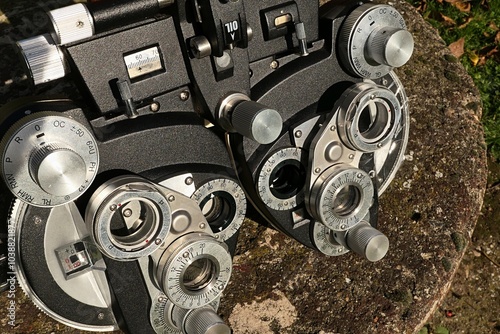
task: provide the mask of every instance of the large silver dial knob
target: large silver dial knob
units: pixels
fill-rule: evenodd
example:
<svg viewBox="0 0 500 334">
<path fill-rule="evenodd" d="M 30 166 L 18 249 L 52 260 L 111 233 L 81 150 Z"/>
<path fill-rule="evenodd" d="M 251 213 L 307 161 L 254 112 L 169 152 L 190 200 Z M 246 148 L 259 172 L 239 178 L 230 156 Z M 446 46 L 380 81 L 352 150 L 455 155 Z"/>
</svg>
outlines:
<svg viewBox="0 0 500 334">
<path fill-rule="evenodd" d="M 378 4 L 366 3 L 353 10 L 346 19 L 341 29 L 339 38 L 340 52 L 340 57 L 344 66 L 356 76 L 373 79 L 378 78 L 388 73 L 395 67 L 400 67 L 408 61 L 412 54 L 414 46 L 413 36 L 406 29 L 406 24 L 400 13 L 393 6 Z"/>
<path fill-rule="evenodd" d="M 18 42 L 17 45 L 22 56 L 28 77 L 32 80 L 33 84 L 36 85 L 62 78 L 66 75 L 69 70 L 65 60 L 64 54 L 49 34 L 44 34 L 42 35 L 26 39 Z"/>
<path fill-rule="evenodd" d="M 283 122 L 280 114 L 275 110 L 256 102 L 250 100 L 249 97 L 241 93 L 233 93 L 221 101 L 217 115 L 219 123 L 224 129 L 230 132 L 236 132 L 261 144 L 269 144 L 276 140 L 281 133 Z"/>
<path fill-rule="evenodd" d="M 86 174 L 86 169 L 85 162 L 79 154 L 69 148 L 59 147 L 59 145 L 48 145 L 35 150 L 30 159 L 30 173 L 33 179 L 46 193 L 57 196 L 63 196 L 75 192 L 85 180 Z"/>
<path fill-rule="evenodd" d="M 99 158 L 96 141 L 91 132 L 78 122 L 65 116 L 55 113 L 35 113 L 23 118 L 7 131 L 0 144 L 0 149 L 2 153 L 2 176 L 13 194 L 22 201 L 35 206 L 50 207 L 61 205 L 74 200 L 84 193 L 95 177 L 98 168 Z"/>
</svg>

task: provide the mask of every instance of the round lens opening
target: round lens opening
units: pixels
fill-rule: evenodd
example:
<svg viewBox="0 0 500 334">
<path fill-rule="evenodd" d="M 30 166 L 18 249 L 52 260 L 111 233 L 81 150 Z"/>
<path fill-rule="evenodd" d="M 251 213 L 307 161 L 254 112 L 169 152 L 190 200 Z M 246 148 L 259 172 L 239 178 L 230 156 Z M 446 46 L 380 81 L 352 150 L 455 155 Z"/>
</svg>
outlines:
<svg viewBox="0 0 500 334">
<path fill-rule="evenodd" d="M 110 234 L 113 240 L 122 245 L 129 246 L 133 246 L 154 238 L 155 231 L 158 224 L 158 219 L 157 210 L 149 203 L 138 200 L 133 200 L 120 207 L 111 217 L 110 228 Z"/>
<path fill-rule="evenodd" d="M 211 228 L 214 233 L 217 233 L 222 231 L 231 224 L 236 214 L 236 201 L 229 193 L 221 191 L 217 191 L 212 193 L 200 202 L 200 207 Z"/>
<path fill-rule="evenodd" d="M 359 117 L 358 124 L 358 128 L 361 135 L 367 142 L 371 142 L 380 140 L 388 131 L 390 127 L 390 122 L 391 116 L 390 111 L 385 103 L 370 101 L 363 109 Z"/>
<path fill-rule="evenodd" d="M 305 184 L 306 174 L 305 168 L 303 166 L 298 160 L 286 160 L 276 166 L 271 175 L 269 182 L 269 186 L 272 194 L 279 199 L 288 199 L 298 194 L 303 188 Z"/>
<path fill-rule="evenodd" d="M 346 217 L 351 215 L 356 212 L 361 202 L 361 193 L 359 188 L 352 184 L 348 184 L 343 187 L 338 193 L 335 197 L 333 201 L 333 211 L 337 216 L 342 217 Z"/>
<path fill-rule="evenodd" d="M 196 260 L 187 267 L 184 273 L 182 278 L 182 282 L 187 291 L 194 292 L 198 292 L 204 289 L 217 279 L 217 266 L 211 259 L 207 258 L 201 258 Z"/>
</svg>

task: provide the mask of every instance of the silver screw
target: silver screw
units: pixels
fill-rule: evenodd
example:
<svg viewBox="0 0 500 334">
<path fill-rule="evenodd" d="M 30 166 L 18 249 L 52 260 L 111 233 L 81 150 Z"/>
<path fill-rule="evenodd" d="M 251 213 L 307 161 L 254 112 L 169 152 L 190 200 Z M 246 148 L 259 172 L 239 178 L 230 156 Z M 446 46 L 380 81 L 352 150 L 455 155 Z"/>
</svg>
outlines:
<svg viewBox="0 0 500 334">
<path fill-rule="evenodd" d="M 127 218 L 131 217 L 133 212 L 132 211 L 131 209 L 127 209 L 123 211 L 123 216 Z"/>
<path fill-rule="evenodd" d="M 381 148 L 383 145 L 383 143 L 378 143 L 377 146 L 379 148 Z"/>
<path fill-rule="evenodd" d="M 112 204 L 109 209 L 111 210 L 109 211 L 115 211 L 117 209 L 117 205 L 116 204 Z"/>
<path fill-rule="evenodd" d="M 333 125 L 330 127 L 330 131 L 334 132 L 335 130 L 336 132 L 336 127 L 337 126 Z"/>
<path fill-rule="evenodd" d="M 184 252 L 182 256 L 185 258 L 188 258 L 190 256 L 189 252 L 185 252 L 185 254 Z"/>
<path fill-rule="evenodd" d="M 301 130 L 297 130 L 295 133 L 295 137 L 297 138 L 301 138 L 303 134 Z"/>
<path fill-rule="evenodd" d="M 271 70 L 272 68 L 273 70 L 278 68 L 279 66 L 279 65 L 278 61 L 275 60 L 271 62 L 270 66 Z"/>
<path fill-rule="evenodd" d="M 33 219 L 35 225 L 38 225 L 42 223 L 42 221 L 41 217 L 37 216 L 34 216 Z"/>
<path fill-rule="evenodd" d="M 188 100 L 190 95 L 189 92 L 190 91 L 185 90 L 181 92 L 179 96 L 182 101 L 184 101 Z"/>
<path fill-rule="evenodd" d="M 370 178 L 374 178 L 376 176 L 376 172 L 373 170 L 369 172 L 369 174 Z"/>
<path fill-rule="evenodd" d="M 313 171 L 317 174 L 321 172 L 321 169 L 319 168 L 317 168 Z"/>
<path fill-rule="evenodd" d="M 100 312 L 97 316 L 97 317 L 99 320 L 103 320 L 105 316 L 104 313 Z"/>
<path fill-rule="evenodd" d="M 205 223 L 200 223 L 199 226 L 200 229 L 205 229 L 206 225 Z"/>
<path fill-rule="evenodd" d="M 350 154 L 349 157 L 350 160 L 353 160 L 354 158 L 354 154 Z"/>
<path fill-rule="evenodd" d="M 159 103 L 155 102 L 150 105 L 150 110 L 153 112 L 158 112 L 160 108 L 160 107 Z"/>
<path fill-rule="evenodd" d="M 166 298 L 162 296 L 161 296 L 159 297 L 158 298 L 158 302 L 162 303 L 166 301 Z"/>
<path fill-rule="evenodd" d="M 185 180 L 185 184 L 187 185 L 191 185 L 193 182 L 193 178 L 191 177 L 187 177 Z"/>
<path fill-rule="evenodd" d="M 342 226 L 341 224 L 341 229 L 346 229 L 347 226 L 344 224 Z"/>
<path fill-rule="evenodd" d="M 83 28 L 84 27 L 84 23 L 81 21 L 77 21 L 76 23 L 76 27 L 79 28 Z"/>
<path fill-rule="evenodd" d="M 171 202 L 175 201 L 175 196 L 174 195 L 170 195 L 169 197 L 168 195 L 168 201 Z"/>
<path fill-rule="evenodd" d="M 385 87 L 388 83 L 387 78 L 386 80 L 385 77 L 382 81 L 382 83 Z"/>
<path fill-rule="evenodd" d="M 282 204 L 284 204 L 284 206 L 288 206 L 290 204 L 286 201 Z"/>
<path fill-rule="evenodd" d="M 362 178 L 363 176 L 363 174 L 359 173 L 357 174 L 357 178 Z"/>
<path fill-rule="evenodd" d="M 160 245 L 162 241 L 159 237 L 158 239 L 155 240 L 155 244 L 158 245 Z"/>
<path fill-rule="evenodd" d="M 372 94 L 370 97 L 371 100 L 375 99 L 376 95 Z"/>
</svg>

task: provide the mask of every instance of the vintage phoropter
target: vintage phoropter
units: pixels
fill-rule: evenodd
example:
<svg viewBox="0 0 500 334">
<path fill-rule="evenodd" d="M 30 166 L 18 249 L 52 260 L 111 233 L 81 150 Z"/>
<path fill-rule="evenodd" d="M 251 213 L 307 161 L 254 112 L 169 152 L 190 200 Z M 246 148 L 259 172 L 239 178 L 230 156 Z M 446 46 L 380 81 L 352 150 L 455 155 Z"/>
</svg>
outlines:
<svg viewBox="0 0 500 334">
<path fill-rule="evenodd" d="M 133 333 L 230 333 L 230 329 L 216 313 L 221 296 L 230 278 L 236 243 L 249 199 L 267 223 L 305 245 L 328 255 L 341 255 L 351 250 L 375 262 L 387 253 L 389 241 L 377 228 L 378 196 L 386 189 L 400 166 L 408 139 L 408 103 L 403 86 L 391 69 L 408 62 L 414 43 L 401 15 L 391 6 L 366 2 L 335 2 L 319 7 L 317 2 L 306 0 L 182 0 L 106 0 L 84 4 L 80 3 L 50 11 L 51 32 L 17 42 L 29 78 L 37 85 L 64 78 L 74 80 L 83 98 L 79 101 L 39 98 L 9 103 L 2 108 L 0 153 L 2 178 L 15 197 L 8 221 L 16 230 L 17 275 L 24 290 L 43 311 L 63 323 L 85 330 L 122 330 Z"/>
</svg>

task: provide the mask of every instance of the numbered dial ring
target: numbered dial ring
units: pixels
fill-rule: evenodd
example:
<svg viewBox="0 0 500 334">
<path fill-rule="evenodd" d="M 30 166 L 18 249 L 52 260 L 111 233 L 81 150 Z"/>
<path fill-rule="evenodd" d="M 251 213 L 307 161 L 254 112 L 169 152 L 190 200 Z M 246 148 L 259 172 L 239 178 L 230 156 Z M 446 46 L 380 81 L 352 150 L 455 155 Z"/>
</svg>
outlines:
<svg viewBox="0 0 500 334">
<path fill-rule="evenodd" d="M 299 148 L 291 147 L 282 149 L 278 151 L 269 157 L 260 170 L 258 177 L 257 184 L 258 192 L 263 202 L 272 209 L 282 211 L 292 209 L 301 204 L 304 200 L 304 188 L 306 177 L 306 169 L 303 160 L 303 151 Z"/>
<path fill-rule="evenodd" d="M 345 66 L 358 76 L 373 79 L 378 78 L 388 73 L 395 67 L 401 66 L 408 61 L 413 51 L 414 43 L 412 36 L 406 29 L 406 24 L 400 13 L 394 8 L 388 5 L 367 4 L 357 7 L 346 19 L 340 33 L 340 39 L 341 59 Z"/>
<path fill-rule="evenodd" d="M 325 171 L 321 176 L 316 179 L 311 191 L 310 204 L 311 212 L 315 218 L 332 230 L 337 231 L 345 231 L 359 223 L 366 215 L 373 202 L 374 190 L 373 184 L 369 175 L 362 170 L 348 166 L 333 166 Z"/>
<path fill-rule="evenodd" d="M 343 255 L 349 252 L 347 248 L 335 241 L 334 236 L 335 231 L 332 230 L 325 226 L 325 225 L 318 222 L 314 222 L 313 234 L 314 242 L 319 251 L 326 255 L 331 256 L 338 256 Z"/>
<path fill-rule="evenodd" d="M 90 131 L 76 121 L 67 117 L 56 114 L 46 113 L 40 113 L 27 116 L 14 125 L 5 135 L 0 145 L 3 152 L 2 162 L 2 175 L 13 194 L 22 201 L 35 206 L 44 207 L 52 207 L 64 204 L 74 200 L 84 193 L 96 176 L 99 162 L 99 156 L 96 141 Z"/>
<path fill-rule="evenodd" d="M 200 186 L 191 197 L 194 200 L 198 203 L 214 234 L 214 237 L 220 241 L 225 241 L 235 234 L 239 229 L 245 217 L 246 209 L 246 197 L 241 187 L 235 182 L 229 179 L 219 178 L 207 182 Z"/>
<path fill-rule="evenodd" d="M 224 243 L 219 242 L 209 235 L 197 233 L 192 233 L 179 238 L 170 245 L 160 259 L 157 271 L 157 277 L 166 295 L 176 306 L 188 309 L 201 307 L 218 298 L 228 284 L 232 270 L 232 263 L 231 256 Z"/>
</svg>

